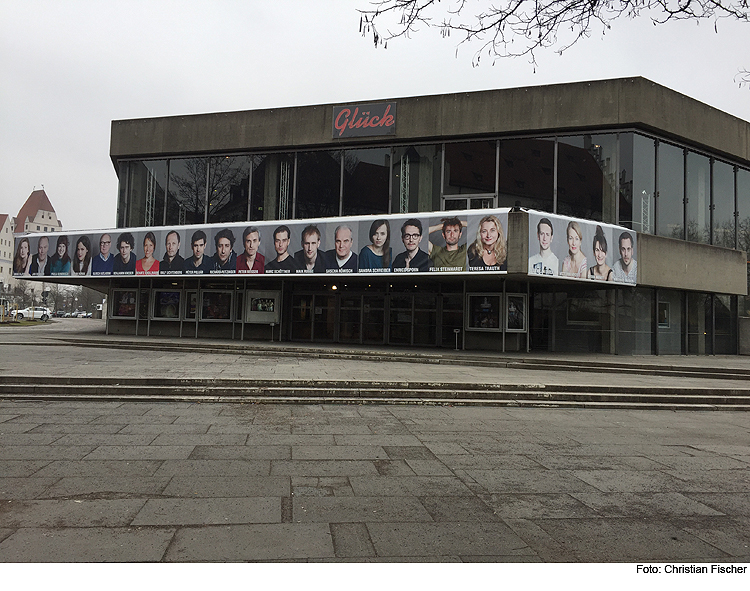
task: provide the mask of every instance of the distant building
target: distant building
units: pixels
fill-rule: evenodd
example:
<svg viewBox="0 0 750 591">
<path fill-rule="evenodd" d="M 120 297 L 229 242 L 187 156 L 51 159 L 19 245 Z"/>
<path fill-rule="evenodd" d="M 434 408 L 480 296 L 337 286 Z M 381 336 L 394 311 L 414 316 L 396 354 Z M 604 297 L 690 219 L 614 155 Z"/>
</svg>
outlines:
<svg viewBox="0 0 750 591">
<path fill-rule="evenodd" d="M 62 224 L 58 219 L 54 208 L 44 190 L 34 190 L 23 205 L 15 219 L 15 232 L 58 232 L 62 230 Z"/>
<path fill-rule="evenodd" d="M 2 285 L 0 292 L 4 292 L 16 284 L 12 276 L 12 262 L 14 254 L 13 226 L 12 219 L 9 214 L 0 214 L 0 281 Z"/>
</svg>

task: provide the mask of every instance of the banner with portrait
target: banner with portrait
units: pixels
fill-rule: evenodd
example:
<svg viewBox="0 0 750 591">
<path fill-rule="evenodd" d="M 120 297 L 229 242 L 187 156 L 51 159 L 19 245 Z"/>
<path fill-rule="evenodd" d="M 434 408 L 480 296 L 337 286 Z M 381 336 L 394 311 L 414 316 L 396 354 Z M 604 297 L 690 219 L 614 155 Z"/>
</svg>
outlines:
<svg viewBox="0 0 750 591">
<path fill-rule="evenodd" d="M 637 280 L 637 265 L 636 232 L 623 227 L 591 221 L 571 218 L 535 211 L 529 211 L 529 246 L 528 275 L 555 277 L 571 280 L 596 281 L 606 281 L 636 285 Z"/>
<path fill-rule="evenodd" d="M 472 273 L 507 273 L 508 208 L 489 210 L 477 210 L 373 216 L 216 224 L 19 235 L 15 237 L 13 274 L 17 277 L 32 276 L 74 276 L 78 278 L 229 275 L 379 274 L 398 273 L 439 274 Z"/>
</svg>

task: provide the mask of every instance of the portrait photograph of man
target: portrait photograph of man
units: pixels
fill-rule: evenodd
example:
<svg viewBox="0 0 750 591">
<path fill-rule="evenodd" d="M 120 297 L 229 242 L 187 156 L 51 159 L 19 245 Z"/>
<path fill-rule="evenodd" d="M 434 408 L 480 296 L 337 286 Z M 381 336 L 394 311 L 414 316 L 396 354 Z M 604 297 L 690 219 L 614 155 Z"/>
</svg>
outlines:
<svg viewBox="0 0 750 591">
<path fill-rule="evenodd" d="M 295 253 L 294 258 L 298 266 L 297 273 L 325 273 L 326 267 L 320 247 L 321 241 L 321 233 L 316 225 L 308 225 L 303 229 L 301 239 L 301 249 Z"/>
<path fill-rule="evenodd" d="M 559 261 L 556 255 L 552 251 L 552 246 L 554 234 L 553 222 L 548 217 L 543 217 L 538 222 L 536 226 L 536 243 L 530 244 L 530 252 L 534 253 L 529 257 L 528 274 L 552 276 L 558 275 L 559 269 Z"/>
<path fill-rule="evenodd" d="M 197 230 L 192 234 L 191 241 L 191 248 L 193 255 L 185 260 L 184 267 L 185 274 L 202 274 L 209 273 L 212 268 L 212 263 L 209 258 L 205 255 L 205 251 L 207 243 L 207 236 L 203 230 Z"/>
<path fill-rule="evenodd" d="M 259 252 L 261 241 L 261 233 L 258 227 L 252 226 L 247 226 L 243 232 L 243 242 L 244 250 L 237 258 L 236 267 L 237 273 L 247 274 L 250 273 L 264 273 L 265 267 L 265 256 Z"/>
<path fill-rule="evenodd" d="M 265 269 L 266 273 L 294 273 L 299 267 L 294 258 L 288 251 L 291 239 L 291 232 L 288 226 L 282 225 L 275 229 L 273 235 L 276 257 L 266 264 Z"/>
<path fill-rule="evenodd" d="M 423 238 L 423 226 L 420 220 L 415 218 L 410 218 L 405 221 L 401 228 L 401 237 L 405 250 L 394 257 L 393 266 L 394 272 L 425 272 L 429 271 L 430 265 L 430 260 L 428 254 L 419 248 Z"/>
<path fill-rule="evenodd" d="M 51 262 L 49 255 L 49 239 L 47 236 L 43 236 L 38 239 L 37 246 L 37 254 L 33 255 L 29 270 L 29 275 L 34 276 L 50 276 Z"/>
<path fill-rule="evenodd" d="M 352 250 L 354 243 L 354 232 L 350 226 L 345 224 L 337 226 L 334 232 L 334 242 L 335 248 L 326 252 L 326 273 L 352 273 L 357 271 L 358 267 L 358 256 Z"/>
<path fill-rule="evenodd" d="M 159 266 L 159 273 L 163 275 L 176 274 L 182 274 L 184 267 L 184 258 L 179 254 L 180 246 L 180 234 L 175 230 L 171 230 L 166 234 L 165 243 L 165 254 Z"/>
<path fill-rule="evenodd" d="M 637 262 L 635 259 L 635 246 L 633 236 L 628 232 L 622 232 L 619 236 L 618 243 L 618 247 L 620 258 L 614 263 L 613 268 L 614 281 L 624 283 L 635 284 L 637 281 Z"/>
<path fill-rule="evenodd" d="M 439 272 L 466 271 L 467 267 L 466 252 L 467 245 L 464 235 L 464 229 L 467 224 L 466 220 L 461 220 L 457 217 L 443 218 L 440 222 L 429 227 L 429 237 L 428 248 L 431 270 Z M 441 240 L 432 235 L 440 231 Z"/>
<path fill-rule="evenodd" d="M 235 237 L 232 231 L 228 228 L 224 228 L 216 233 L 214 237 L 215 249 L 215 253 L 212 260 L 212 266 L 211 273 L 219 274 L 236 273 L 237 256 L 233 249 L 235 241 Z"/>
<path fill-rule="evenodd" d="M 112 240 L 111 235 L 107 233 L 108 234 L 102 234 L 99 239 L 99 251 L 97 255 L 92 258 L 92 275 L 96 276 L 107 275 L 111 275 L 113 270 L 113 266 L 115 255 L 111 253 Z"/>
</svg>

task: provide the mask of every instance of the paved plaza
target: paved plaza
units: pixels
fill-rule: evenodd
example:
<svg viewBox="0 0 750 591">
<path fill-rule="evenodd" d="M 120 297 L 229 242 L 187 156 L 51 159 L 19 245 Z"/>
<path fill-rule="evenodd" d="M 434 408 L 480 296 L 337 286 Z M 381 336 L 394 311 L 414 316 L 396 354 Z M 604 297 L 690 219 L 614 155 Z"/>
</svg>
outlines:
<svg viewBox="0 0 750 591">
<path fill-rule="evenodd" d="M 86 561 L 232 561 L 665 562 L 750 562 L 750 412 L 534 408 L 408 404 L 290 404 L 104 400 L 39 400 L 6 397 L 0 400 L 0 562 Z M 571 383 L 695 383 L 732 384 L 738 380 L 550 370 L 329 359 L 265 355 L 257 359 L 246 354 L 167 351 L 130 350 L 127 339 L 90 347 L 66 343 L 65 339 L 88 334 L 101 340 L 103 324 L 75 321 L 23 331 L 0 327 L 0 375 L 81 376 L 206 376 L 344 379 L 355 374 L 360 379 L 488 380 L 539 383 L 565 379 Z M 748 368 L 747 358 L 673 358 L 660 363 L 709 365 Z"/>
<path fill-rule="evenodd" d="M 1 401 L 0 407 L 0 561 L 567 561 L 675 561 L 750 562 L 750 416 L 746 413 L 373 405 L 308 405 Z"/>
</svg>

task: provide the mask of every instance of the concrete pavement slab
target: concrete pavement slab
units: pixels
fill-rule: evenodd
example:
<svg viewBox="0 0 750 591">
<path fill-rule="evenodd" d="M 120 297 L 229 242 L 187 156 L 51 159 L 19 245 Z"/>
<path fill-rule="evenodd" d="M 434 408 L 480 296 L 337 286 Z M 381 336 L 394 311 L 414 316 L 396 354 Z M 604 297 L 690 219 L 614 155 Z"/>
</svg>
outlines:
<svg viewBox="0 0 750 591">
<path fill-rule="evenodd" d="M 368 523 L 367 527 L 377 554 L 382 557 L 397 557 L 441 555 L 460 555 L 524 556 L 535 555 L 534 551 L 504 523 L 466 523 Z"/>
<path fill-rule="evenodd" d="M 375 557 L 376 553 L 369 536 L 369 531 L 364 523 L 332 523 L 330 526 L 335 553 L 337 558 L 356 558 Z"/>
<path fill-rule="evenodd" d="M 188 459 L 186 460 L 165 460 L 153 476 L 162 477 L 197 475 L 206 476 L 234 476 L 238 477 L 259 476 L 270 476 L 270 460 L 235 460 L 199 459 Z"/>
<path fill-rule="evenodd" d="M 57 528 L 53 529 L 41 528 L 21 528 L 0 543 L 0 562 L 148 562 L 161 560 L 174 534 L 174 529 L 168 528 Z"/>
<path fill-rule="evenodd" d="M 505 455 L 487 455 L 482 458 L 482 465 L 491 469 L 510 469 L 514 470 L 541 469 L 549 467 L 538 460 L 524 455 L 510 454 Z M 477 465 L 476 456 L 465 451 L 463 454 L 453 455 L 438 455 L 438 460 L 453 470 L 458 469 L 470 468 Z"/>
<path fill-rule="evenodd" d="M 415 496 L 419 497 L 434 496 L 473 496 L 472 491 L 458 478 L 454 476 L 449 477 L 439 476 L 350 476 L 350 483 L 356 495 L 368 497 L 373 496 Z"/>
<path fill-rule="evenodd" d="M 484 501 L 476 497 L 454 497 L 429 496 L 420 498 L 421 502 L 434 521 L 439 522 L 490 522 L 499 521 L 498 517 L 491 507 Z"/>
<path fill-rule="evenodd" d="M 361 445 L 390 446 L 417 446 L 421 445 L 420 439 L 412 435 L 388 434 L 381 433 L 370 435 L 342 435 L 340 434 L 334 435 L 336 445 L 352 445 L 356 446 Z"/>
<path fill-rule="evenodd" d="M 77 461 L 55 460 L 40 468 L 33 476 L 38 477 L 124 477 L 128 476 L 143 477 L 153 476 L 162 463 L 161 461 L 147 460 L 116 461 L 110 460 L 81 460 Z"/>
<path fill-rule="evenodd" d="M 17 446 L 0 446 L 0 460 L 79 460 L 91 453 L 95 448 L 95 446 L 57 446 L 31 445 Z"/>
<path fill-rule="evenodd" d="M 489 493 L 540 493 L 583 492 L 596 490 L 593 486 L 578 478 L 575 473 L 562 470 L 510 470 L 506 469 L 488 470 L 469 469 L 465 472 Z"/>
<path fill-rule="evenodd" d="M 384 459 L 389 457 L 381 446 L 366 445 L 358 446 L 337 445 L 335 446 L 292 446 L 292 460 L 350 460 L 373 459 Z"/>
<path fill-rule="evenodd" d="M 666 521 L 653 518 L 648 520 L 620 518 L 622 519 L 561 519 L 535 520 L 538 525 L 560 543 L 565 545 L 580 561 L 631 562 L 653 561 L 660 562 L 677 561 L 688 562 L 709 560 L 720 561 L 730 557 L 727 553 Z"/>
<path fill-rule="evenodd" d="M 73 497 L 80 498 L 84 497 L 91 498 L 125 498 L 133 496 L 142 497 L 160 495 L 169 483 L 169 478 L 162 478 L 127 476 L 88 476 L 86 477 L 64 477 L 59 479 L 52 485 L 47 487 L 44 493 L 45 498 Z"/>
<path fill-rule="evenodd" d="M 493 494 L 488 497 L 486 502 L 498 516 L 504 519 L 551 519 L 574 518 L 593 518 L 598 516 L 596 511 L 575 498 L 574 493 L 518 494 Z"/>
<path fill-rule="evenodd" d="M 44 460 L 31 461 L 17 460 L 0 460 L 0 474 L 3 477 L 25 477 L 33 475 L 39 470 L 51 462 Z"/>
<path fill-rule="evenodd" d="M 148 499 L 132 521 L 133 526 L 196 525 L 223 525 L 234 524 L 281 523 L 281 503 L 279 497 L 249 497 L 245 498 L 211 498 L 189 499 L 182 498 L 162 499 Z"/>
<path fill-rule="evenodd" d="M 347 475 L 351 476 L 370 475 L 376 475 L 377 471 L 372 461 L 356 460 L 277 460 L 272 462 L 271 475 L 298 476 L 328 476 Z"/>
<path fill-rule="evenodd" d="M 290 497 L 290 477 L 280 476 L 263 477 L 259 476 L 224 476 L 220 477 L 208 476 L 174 476 L 162 493 L 166 496 L 170 496 L 191 498 L 202 497 Z"/>
<path fill-rule="evenodd" d="M 80 433 L 76 434 L 58 435 L 58 439 L 53 442 L 54 445 L 71 446 L 82 446 L 86 445 L 97 446 L 147 446 L 151 444 L 157 436 L 154 434 L 123 434 Z"/>
<path fill-rule="evenodd" d="M 37 425 L 28 432 L 33 433 L 45 433 L 66 435 L 69 434 L 110 434 L 121 433 L 123 429 L 127 427 L 126 423 L 104 424 L 93 424 L 89 423 L 81 424 L 67 424 L 46 423 Z M 61 443 L 58 439 L 57 444 Z"/>
<path fill-rule="evenodd" d="M 428 449 L 422 445 L 406 446 L 387 445 L 383 447 L 389 458 L 395 460 L 401 459 L 408 460 L 436 460 L 435 455 Z"/>
<path fill-rule="evenodd" d="M 194 449 L 194 445 L 146 445 L 136 446 L 132 445 L 124 446 L 115 446 L 101 445 L 85 456 L 85 460 L 150 460 L 187 459 Z"/>
<path fill-rule="evenodd" d="M 190 456 L 190 459 L 220 459 L 261 460 L 265 459 L 272 460 L 282 460 L 291 458 L 291 446 L 277 444 L 276 438 L 270 439 L 266 441 L 272 441 L 275 445 L 232 446 L 204 446 L 200 445 L 196 446 Z"/>
<path fill-rule="evenodd" d="M 454 475 L 453 471 L 438 459 L 406 459 L 405 461 L 415 474 L 419 476 L 452 476 Z"/>
<path fill-rule="evenodd" d="M 665 493 L 570 493 L 570 495 L 592 509 L 600 516 L 642 517 L 647 518 L 654 516 L 714 515 L 713 516 L 724 514 L 677 492 L 667 492 Z"/>
<path fill-rule="evenodd" d="M 357 496 L 355 497 L 304 497 L 295 499 L 293 511 L 293 522 L 298 523 L 318 522 L 323 523 L 339 522 L 343 523 L 364 522 L 395 522 L 432 521 L 431 516 L 417 499 L 398 497 L 369 497 Z"/>
<path fill-rule="evenodd" d="M 177 433 L 159 435 L 149 444 L 153 446 L 177 446 L 213 445 L 218 446 L 231 445 L 244 445 L 247 439 L 247 435 L 241 433 L 227 434 L 207 434 Z"/>
<path fill-rule="evenodd" d="M 374 465 L 379 475 L 384 476 L 416 476 L 416 474 L 412 468 L 407 464 L 406 460 L 375 460 Z"/>
<path fill-rule="evenodd" d="M 44 494 L 46 490 L 57 482 L 58 478 L 12 477 L 0 477 L 0 500 L 19 499 L 34 499 Z"/>
<path fill-rule="evenodd" d="M 688 533 L 713 546 L 731 556 L 733 561 L 742 562 L 747 562 L 750 557 L 750 517 L 722 517 L 718 518 L 706 517 L 695 517 L 678 521 L 681 528 Z"/>
<path fill-rule="evenodd" d="M 144 499 L 86 500 L 58 500 L 12 501 L 0 504 L 0 527 L 15 528 L 105 527 L 117 527 L 128 526 L 147 501 Z"/>
<path fill-rule="evenodd" d="M 719 493 L 685 493 L 686 496 L 700 503 L 726 514 L 741 516 L 750 516 L 750 492 L 743 492 Z"/>
<path fill-rule="evenodd" d="M 185 561 L 190 562 L 213 561 L 263 561 L 283 559 L 300 560 L 319 558 L 334 558 L 334 553 L 330 529 L 327 524 L 283 524 L 188 527 L 181 528 L 177 531 L 165 557 L 165 561 L 174 562 Z"/>
<path fill-rule="evenodd" d="M 136 423 L 124 425 L 119 429 L 118 434 L 153 434 L 154 438 L 160 434 L 198 434 L 202 435 L 207 433 L 209 426 L 204 424 L 155 424 L 151 423 L 143 424 Z M 101 425 L 101 427 L 106 427 L 110 425 Z"/>
<path fill-rule="evenodd" d="M 335 445 L 334 436 L 329 434 L 323 435 L 291 434 L 279 434 L 273 436 L 273 441 L 275 445 L 301 446 L 320 446 Z M 264 434 L 260 435 L 256 434 L 252 434 L 247 437 L 246 445 L 251 446 L 264 446 L 269 444 L 269 434 Z"/>
</svg>

